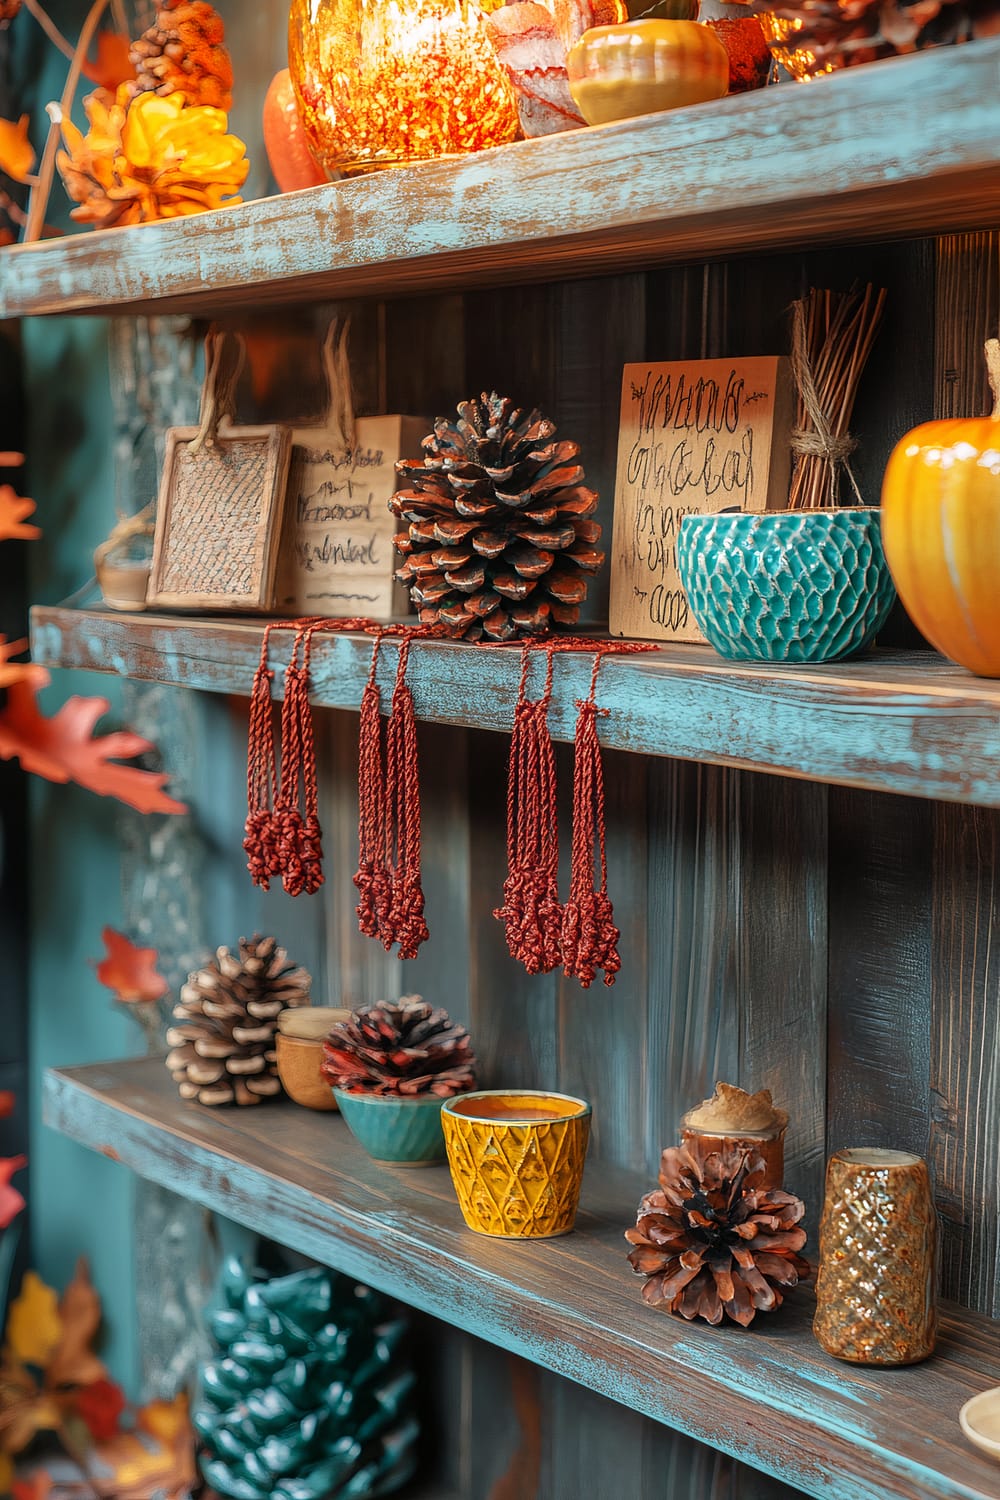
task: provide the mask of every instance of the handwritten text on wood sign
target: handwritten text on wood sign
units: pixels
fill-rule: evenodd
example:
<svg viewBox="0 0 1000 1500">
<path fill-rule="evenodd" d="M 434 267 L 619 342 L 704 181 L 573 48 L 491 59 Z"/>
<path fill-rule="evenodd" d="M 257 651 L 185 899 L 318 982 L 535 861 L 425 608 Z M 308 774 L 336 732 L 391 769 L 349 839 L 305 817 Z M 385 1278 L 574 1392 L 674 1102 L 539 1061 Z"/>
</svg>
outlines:
<svg viewBox="0 0 1000 1500">
<path fill-rule="evenodd" d="M 753 511 L 783 508 L 788 498 L 789 444 L 793 406 L 788 361 L 780 357 L 630 364 L 623 371 L 612 556 L 610 633 L 647 639 L 704 640 L 691 615 L 676 569 L 676 537 L 684 515 L 734 509 Z"/>
</svg>

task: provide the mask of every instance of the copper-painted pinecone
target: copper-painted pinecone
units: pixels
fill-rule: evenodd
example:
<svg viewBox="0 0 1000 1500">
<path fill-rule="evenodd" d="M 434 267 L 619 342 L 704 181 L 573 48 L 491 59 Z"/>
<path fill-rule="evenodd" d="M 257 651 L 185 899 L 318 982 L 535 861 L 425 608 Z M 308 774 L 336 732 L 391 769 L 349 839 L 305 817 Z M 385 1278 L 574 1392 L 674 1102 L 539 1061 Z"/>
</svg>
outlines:
<svg viewBox="0 0 1000 1500">
<path fill-rule="evenodd" d="M 131 46 L 130 59 L 137 75 L 130 91 L 132 96 L 144 92 L 154 92 L 162 96 L 182 91 L 190 105 L 207 105 L 228 111 L 232 103 L 233 70 L 229 54 L 224 45 L 224 22 L 212 5 L 202 0 L 174 0 L 158 9 L 153 25 Z"/>
<path fill-rule="evenodd" d="M 644 1300 L 691 1320 L 699 1317 L 717 1325 L 724 1315 L 746 1327 L 757 1312 L 773 1310 L 784 1300 L 778 1286 L 793 1286 L 810 1275 L 810 1264 L 798 1254 L 807 1239 L 800 1222 L 806 1206 L 791 1194 L 761 1186 L 764 1162 L 744 1151 L 709 1154 L 701 1164 L 684 1148 L 668 1148 L 661 1153 L 660 1188 L 645 1195 L 639 1205 L 636 1228 L 626 1231 L 626 1238 L 635 1248 L 627 1256 L 635 1272 L 647 1278 L 643 1291 Z"/>
<path fill-rule="evenodd" d="M 749 9 L 756 13 L 768 13 L 799 23 L 794 36 L 794 48 L 812 51 L 820 66 L 842 67 L 884 58 L 905 52 L 954 43 L 996 34 L 1000 29 L 1000 0 L 905 0 L 777 0 L 750 0 Z"/>
<path fill-rule="evenodd" d="M 527 414 L 508 399 L 486 394 L 458 406 L 459 422 L 439 418 L 424 444 L 424 460 L 401 460 L 396 466 L 403 485 L 390 502 L 393 512 L 410 524 L 394 541 L 405 560 L 395 577 L 408 585 L 422 623 L 443 623 L 455 637 L 502 641 L 576 623 L 587 591 L 586 574 L 596 572 L 605 557 L 596 547 L 602 527 L 592 518 L 597 506 L 597 493 L 584 487 L 577 443 L 553 440 L 556 426 L 536 410 Z"/>
<path fill-rule="evenodd" d="M 22 0 L 0 0 L 0 26 L 5 26 L 17 16 L 21 7 Z"/>
<path fill-rule="evenodd" d="M 183 1097 L 207 1105 L 252 1105 L 281 1093 L 275 1058 L 275 1034 L 277 1018 L 283 1009 L 309 1004 L 311 979 L 305 970 L 292 964 L 274 938 L 256 935 L 250 940 L 240 939 L 238 956 L 221 946 L 214 961 L 189 976 L 173 1012 L 174 1023 L 165 1036 L 171 1049 L 165 1061 Z"/>
<path fill-rule="evenodd" d="M 434 1009 L 418 996 L 404 996 L 398 1001 L 364 1006 L 354 1011 L 348 1020 L 335 1023 L 325 1044 L 322 1071 L 331 1085 L 355 1093 L 415 1095 L 429 1093 L 446 1098 L 474 1087 L 476 1063 L 467 1029 L 453 1022 L 443 1009 Z"/>
</svg>

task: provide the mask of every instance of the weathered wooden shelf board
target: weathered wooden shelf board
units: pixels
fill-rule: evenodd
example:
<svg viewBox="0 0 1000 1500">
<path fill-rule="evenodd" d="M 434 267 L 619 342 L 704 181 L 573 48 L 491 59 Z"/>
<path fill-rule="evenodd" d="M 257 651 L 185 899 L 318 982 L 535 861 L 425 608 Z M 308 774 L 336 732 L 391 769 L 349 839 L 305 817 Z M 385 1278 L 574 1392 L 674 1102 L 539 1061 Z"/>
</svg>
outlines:
<svg viewBox="0 0 1000 1500">
<path fill-rule="evenodd" d="M 411 293 L 440 287 L 536 280 L 824 243 L 913 236 L 1000 225 L 1000 39 L 846 71 L 803 88 L 759 91 L 703 106 L 521 143 L 468 158 L 436 162 L 241 205 L 186 219 L 70 236 L 0 254 L 0 316 L 75 312 L 210 311 L 275 301 Z"/>
<path fill-rule="evenodd" d="M 1000 1324 L 957 1308 L 946 1308 L 939 1353 L 924 1366 L 892 1372 L 854 1368 L 826 1357 L 810 1335 L 812 1293 L 805 1289 L 750 1331 L 689 1325 L 646 1308 L 624 1257 L 622 1233 L 647 1182 L 616 1171 L 588 1166 L 577 1232 L 559 1241 L 518 1244 L 475 1235 L 464 1227 L 445 1167 L 418 1171 L 380 1167 L 356 1146 L 341 1120 L 283 1103 L 254 1110 L 214 1111 L 183 1103 L 158 1058 L 74 1068 L 45 1075 L 46 1123 L 146 1177 L 430 1313 L 798 1485 L 812 1495 L 847 1500 L 999 1500 L 1000 1470 L 965 1444 L 956 1417 L 969 1395 L 1000 1382 Z"/>
<path fill-rule="evenodd" d="M 599 724 L 602 741 L 610 748 L 752 769 L 869 789 L 1000 807 L 1000 683 L 978 679 L 931 652 L 877 652 L 866 660 L 817 668 L 726 663 L 707 646 L 676 644 L 646 655 L 608 660 L 601 669 L 598 700 L 611 714 Z M 248 695 L 260 653 L 262 623 L 37 606 L 32 612 L 32 655 L 39 664 L 102 671 L 216 692 Z M 415 646 L 409 675 L 419 718 L 509 733 L 520 671 L 517 650 L 423 641 Z M 362 634 L 316 637 L 312 654 L 313 702 L 357 711 L 369 668 L 372 642 Z M 572 740 L 578 699 L 586 694 L 591 658 L 573 654 L 558 661 L 549 723 L 555 739 Z M 276 632 L 272 638 L 277 693 L 290 648 L 291 633 Z M 391 691 L 397 648 L 390 641 L 383 647 L 379 680 L 387 696 Z"/>
</svg>

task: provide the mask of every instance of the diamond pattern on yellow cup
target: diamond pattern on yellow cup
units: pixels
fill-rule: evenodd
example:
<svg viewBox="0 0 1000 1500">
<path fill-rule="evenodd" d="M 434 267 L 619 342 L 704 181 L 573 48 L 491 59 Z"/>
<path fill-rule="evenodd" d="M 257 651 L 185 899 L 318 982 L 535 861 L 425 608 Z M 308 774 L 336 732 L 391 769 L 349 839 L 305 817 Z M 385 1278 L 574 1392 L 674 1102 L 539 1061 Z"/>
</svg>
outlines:
<svg viewBox="0 0 1000 1500">
<path fill-rule="evenodd" d="M 441 1115 L 451 1176 L 466 1225 L 479 1233 L 508 1238 L 547 1238 L 569 1233 L 574 1225 L 590 1129 L 591 1106 L 584 1100 L 542 1091 L 502 1090 L 467 1093 L 445 1101 Z"/>
</svg>

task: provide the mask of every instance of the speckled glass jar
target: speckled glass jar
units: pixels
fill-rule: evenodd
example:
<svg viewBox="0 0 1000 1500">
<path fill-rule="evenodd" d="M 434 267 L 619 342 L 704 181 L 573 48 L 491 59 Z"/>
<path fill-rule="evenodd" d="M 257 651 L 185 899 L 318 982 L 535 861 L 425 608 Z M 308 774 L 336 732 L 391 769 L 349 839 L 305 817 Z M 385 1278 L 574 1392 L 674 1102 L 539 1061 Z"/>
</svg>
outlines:
<svg viewBox="0 0 1000 1500">
<path fill-rule="evenodd" d="M 684 517 L 678 536 L 676 565 L 695 620 L 713 647 L 727 659 L 798 663 L 840 660 L 865 650 L 883 626 L 896 595 L 883 550 L 879 509 L 860 508 L 754 513 L 721 513 Z"/>
<path fill-rule="evenodd" d="M 293 0 L 289 22 L 289 68 L 299 112 L 313 154 L 331 176 L 349 175 L 438 157 L 461 154 L 513 141 L 519 128 L 514 92 L 487 36 L 481 8 L 470 0 Z"/>
<path fill-rule="evenodd" d="M 817 1280 L 814 1334 L 829 1354 L 853 1363 L 884 1366 L 913 1364 L 930 1356 L 936 1342 L 936 1267 L 937 1221 L 926 1162 L 914 1154 L 873 1148 L 838 1151 L 829 1159 L 820 1234 L 820 1262 Z"/>
</svg>

